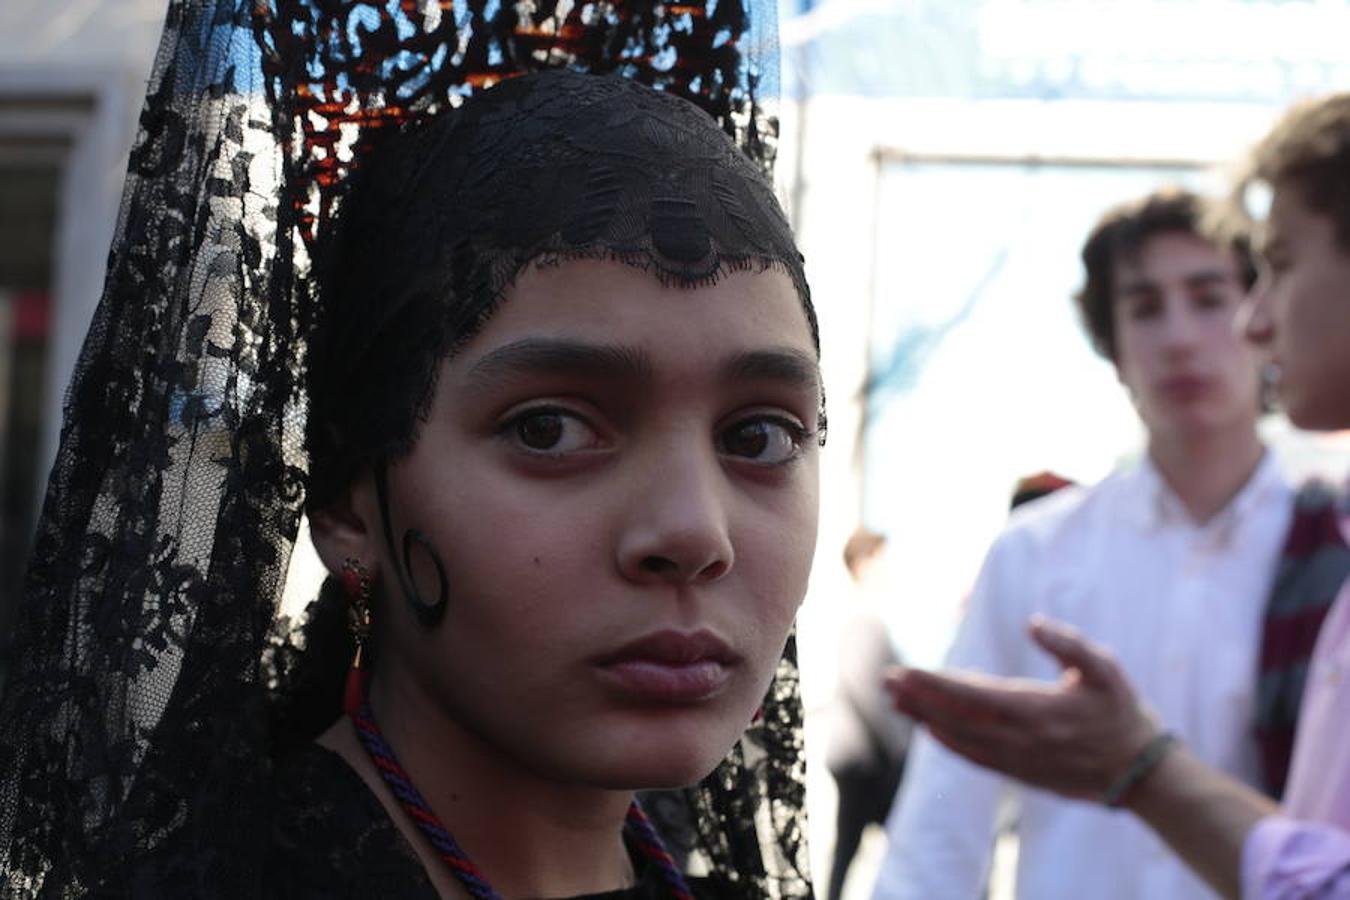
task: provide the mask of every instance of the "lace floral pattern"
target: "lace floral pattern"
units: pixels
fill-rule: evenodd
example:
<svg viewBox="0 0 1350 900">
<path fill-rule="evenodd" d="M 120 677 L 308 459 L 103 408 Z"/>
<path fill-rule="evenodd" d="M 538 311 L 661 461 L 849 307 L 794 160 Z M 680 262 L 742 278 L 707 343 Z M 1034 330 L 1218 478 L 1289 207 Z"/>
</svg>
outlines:
<svg viewBox="0 0 1350 900">
<path fill-rule="evenodd" d="M 451 108 L 472 92 L 521 73 L 549 68 L 618 74 L 688 99 L 711 114 L 750 156 L 770 171 L 777 124 L 757 103 L 762 62 L 774 58 L 772 6 L 760 3 L 752 9 L 744 3 L 632 4 L 538 0 L 520 4 L 431 3 L 420 0 L 329 3 L 270 0 L 259 4 L 254 20 L 268 86 L 292 164 L 293 199 L 301 205 L 300 228 L 308 238 L 323 227 L 333 208 L 334 194 L 381 133 Z"/>
<path fill-rule="evenodd" d="M 256 858 L 253 841 L 262 723 L 256 662 L 285 573 L 303 497 L 304 469 L 300 321 L 274 239 L 285 218 L 277 200 L 282 167 L 258 79 L 243 64 L 252 43 L 249 19 L 239 2 L 173 3 L 130 165 L 105 288 L 68 391 L 60 450 L 51 474 L 19 616 L 15 663 L 0 713 L 0 893 L 7 897 L 73 897 L 143 885 L 134 868 L 171 837 L 181 845 L 199 842 L 211 852 L 181 856 L 174 878 L 192 896 L 198 883 L 219 885 L 220 896 L 250 896 L 258 871 L 230 865 L 229 857 Z"/>
</svg>

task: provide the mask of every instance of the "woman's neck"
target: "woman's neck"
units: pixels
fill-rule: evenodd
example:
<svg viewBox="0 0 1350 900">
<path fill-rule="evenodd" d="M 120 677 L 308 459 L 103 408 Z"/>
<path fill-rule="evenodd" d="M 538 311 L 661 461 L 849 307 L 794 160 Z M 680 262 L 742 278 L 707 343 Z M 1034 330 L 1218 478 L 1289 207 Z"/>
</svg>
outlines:
<svg viewBox="0 0 1350 900">
<path fill-rule="evenodd" d="M 562 897 L 616 890 L 633 882 L 633 869 L 621 835 L 632 792 L 566 784 L 539 776 L 451 719 L 405 678 L 375 679 L 369 700 L 379 727 L 422 797 L 501 897 Z M 371 788 L 416 851 L 441 897 L 463 897 L 465 892 L 382 779 L 345 715 L 318 740 L 344 758 Z"/>
</svg>

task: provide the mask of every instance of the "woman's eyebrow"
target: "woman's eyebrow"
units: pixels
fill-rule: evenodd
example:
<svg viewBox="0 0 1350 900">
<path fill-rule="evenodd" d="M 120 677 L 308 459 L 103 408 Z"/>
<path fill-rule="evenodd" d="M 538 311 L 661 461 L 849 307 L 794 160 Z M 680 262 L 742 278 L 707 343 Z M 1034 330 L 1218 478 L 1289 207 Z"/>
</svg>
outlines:
<svg viewBox="0 0 1350 900">
<path fill-rule="evenodd" d="M 469 369 L 468 378 L 474 382 L 491 383 L 507 378 L 531 374 L 555 374 L 639 380 L 650 380 L 652 371 L 651 359 L 640 349 L 610 344 L 596 344 L 562 339 L 528 338 L 498 348 L 486 354 Z"/>
<path fill-rule="evenodd" d="M 722 366 L 721 376 L 728 381 L 763 380 L 782 382 L 794 387 L 819 392 L 821 383 L 819 364 L 812 355 L 793 348 L 775 348 L 762 350 L 749 351 L 735 355 Z"/>
<path fill-rule="evenodd" d="M 474 363 L 468 373 L 469 380 L 484 385 L 515 377 L 540 374 L 581 376 L 639 383 L 652 380 L 654 369 L 652 359 L 643 349 L 622 345 L 593 343 L 563 339 L 527 338 L 495 349 Z M 811 391 L 819 391 L 821 380 L 818 363 L 812 355 L 793 348 L 770 348 L 736 353 L 720 366 L 717 374 L 723 381 L 775 381 Z"/>
</svg>

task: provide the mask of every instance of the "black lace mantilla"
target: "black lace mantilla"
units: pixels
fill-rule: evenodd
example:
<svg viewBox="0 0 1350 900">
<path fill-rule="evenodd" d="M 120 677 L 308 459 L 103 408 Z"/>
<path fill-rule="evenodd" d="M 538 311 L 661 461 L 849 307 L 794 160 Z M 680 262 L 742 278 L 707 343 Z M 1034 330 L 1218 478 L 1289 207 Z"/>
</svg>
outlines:
<svg viewBox="0 0 1350 900">
<path fill-rule="evenodd" d="M 758 164 L 768 165 L 774 129 L 758 98 L 772 78 L 772 5 L 758 0 L 710 0 L 685 5 L 397 0 L 171 0 L 129 171 L 105 288 L 68 391 L 60 448 L 52 471 L 20 613 L 16 658 L 0 708 L 0 897 L 266 897 L 275 801 L 268 712 L 283 703 L 305 652 L 274 618 L 311 475 L 305 437 L 312 406 L 306 383 L 311 337 L 325 320 L 310 274 L 327 249 L 351 174 L 392 129 L 414 128 L 505 76 L 547 66 L 628 76 L 701 104 Z M 752 896 L 809 898 L 805 861 L 801 732 L 795 655 L 790 644 L 758 724 L 705 784 L 683 793 L 689 864 Z M 648 251 L 697 278 L 712 258 L 653 234 Z M 796 275 L 800 261 L 777 247 L 722 261 L 781 264 Z M 738 186 L 711 184 L 698 190 L 734 193 L 732 208 L 764 199 Z M 569 243 L 569 247 L 627 254 L 626 243 Z"/>
<path fill-rule="evenodd" d="M 616 74 L 689 100 L 711 115 L 766 173 L 771 172 L 777 124 L 758 101 L 767 74 L 771 93 L 776 87 L 773 5 L 761 0 L 672 4 L 532 1 L 523 4 L 389 0 L 384 3 L 269 0 L 259 3 L 253 21 L 262 54 L 262 67 L 291 165 L 292 198 L 302 206 L 298 227 L 307 238 L 323 228 L 346 176 L 387 129 L 430 117 L 504 78 L 542 69 L 569 69 L 597 74 Z"/>
</svg>

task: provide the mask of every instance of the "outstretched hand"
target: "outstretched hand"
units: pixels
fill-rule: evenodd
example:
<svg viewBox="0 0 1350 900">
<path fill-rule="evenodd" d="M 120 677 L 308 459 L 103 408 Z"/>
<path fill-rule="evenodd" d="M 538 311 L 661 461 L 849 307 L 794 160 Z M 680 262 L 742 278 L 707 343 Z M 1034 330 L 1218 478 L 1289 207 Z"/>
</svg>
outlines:
<svg viewBox="0 0 1350 900">
<path fill-rule="evenodd" d="M 963 672 L 938 673 L 906 668 L 890 670 L 885 681 L 897 709 L 926 724 L 936 740 L 963 757 L 1034 786 L 1079 799 L 1099 799 L 1159 731 L 1108 650 L 1093 643 L 1068 626 L 1035 617 L 1029 628 L 1032 640 L 1057 659 L 1064 671 L 1057 683 L 995 677 Z"/>
</svg>

